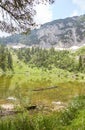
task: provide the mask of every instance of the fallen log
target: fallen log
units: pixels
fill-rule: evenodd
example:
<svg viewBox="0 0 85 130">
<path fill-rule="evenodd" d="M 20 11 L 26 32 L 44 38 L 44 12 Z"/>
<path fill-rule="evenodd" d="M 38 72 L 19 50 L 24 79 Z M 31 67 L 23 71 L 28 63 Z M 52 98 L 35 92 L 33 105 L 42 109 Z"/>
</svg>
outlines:
<svg viewBox="0 0 85 130">
<path fill-rule="evenodd" d="M 34 89 L 31 91 L 42 91 L 52 89 L 58 88 L 58 86 L 50 86 L 52 87 L 42 88 Z"/>
</svg>

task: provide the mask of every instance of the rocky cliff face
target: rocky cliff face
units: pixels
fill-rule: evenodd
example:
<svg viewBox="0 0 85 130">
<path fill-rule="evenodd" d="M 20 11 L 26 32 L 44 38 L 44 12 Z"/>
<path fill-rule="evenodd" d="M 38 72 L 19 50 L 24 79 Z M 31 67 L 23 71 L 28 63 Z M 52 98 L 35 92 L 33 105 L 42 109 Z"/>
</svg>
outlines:
<svg viewBox="0 0 85 130">
<path fill-rule="evenodd" d="M 69 17 L 70 18 L 56 20 L 45 24 L 40 27 L 40 29 L 36 29 L 32 31 L 31 31 L 30 35 L 25 36 L 21 36 L 21 35 L 17 37 L 19 38 L 17 42 L 26 44 L 31 45 L 39 46 L 40 47 L 45 48 L 56 47 L 54 48 L 61 47 L 68 48 L 72 46 L 80 46 L 84 44 L 85 44 L 85 15 L 81 15 L 83 16 Z M 12 36 L 8 38 L 10 43 L 10 38 L 12 41 Z M 16 40 L 15 41 L 16 43 Z"/>
<path fill-rule="evenodd" d="M 67 48 L 73 46 L 80 46 L 85 43 L 85 15 L 78 17 L 67 18 L 65 19 L 56 20 L 52 22 L 45 24 L 38 30 L 37 30 L 35 34 L 36 34 L 35 37 L 37 37 L 36 43 L 37 43 L 42 47 L 48 47 L 52 46 L 57 47 L 62 47 Z"/>
</svg>

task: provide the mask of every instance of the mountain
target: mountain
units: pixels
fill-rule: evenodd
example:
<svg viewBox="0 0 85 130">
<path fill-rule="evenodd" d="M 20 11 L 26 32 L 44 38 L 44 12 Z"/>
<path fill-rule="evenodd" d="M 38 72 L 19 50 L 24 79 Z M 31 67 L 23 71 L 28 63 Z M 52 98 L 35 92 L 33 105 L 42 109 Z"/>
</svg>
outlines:
<svg viewBox="0 0 85 130">
<path fill-rule="evenodd" d="M 30 32 L 30 34 L 25 35 L 17 34 L 4 38 L 0 38 L 0 42 L 5 44 L 9 44 L 9 43 L 13 44 L 16 43 L 20 43 L 28 45 L 32 46 L 30 45 L 33 45 L 38 46 L 44 48 L 48 48 L 53 47 L 58 48 L 56 47 L 64 48 L 68 48 L 74 46 L 82 46 L 85 42 L 85 15 L 81 15 L 81 16 L 70 17 L 63 19 L 55 20 L 51 22 L 45 24 L 40 27 L 40 29 L 36 29 Z"/>
</svg>

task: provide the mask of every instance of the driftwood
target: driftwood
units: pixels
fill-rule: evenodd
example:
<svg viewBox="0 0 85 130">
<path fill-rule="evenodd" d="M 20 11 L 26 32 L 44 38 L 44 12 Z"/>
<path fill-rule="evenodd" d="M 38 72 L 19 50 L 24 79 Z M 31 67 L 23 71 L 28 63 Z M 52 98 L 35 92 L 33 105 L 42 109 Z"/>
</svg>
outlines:
<svg viewBox="0 0 85 130">
<path fill-rule="evenodd" d="M 58 86 L 53 86 L 45 88 L 34 89 L 31 91 L 42 91 L 52 89 L 58 88 Z"/>
</svg>

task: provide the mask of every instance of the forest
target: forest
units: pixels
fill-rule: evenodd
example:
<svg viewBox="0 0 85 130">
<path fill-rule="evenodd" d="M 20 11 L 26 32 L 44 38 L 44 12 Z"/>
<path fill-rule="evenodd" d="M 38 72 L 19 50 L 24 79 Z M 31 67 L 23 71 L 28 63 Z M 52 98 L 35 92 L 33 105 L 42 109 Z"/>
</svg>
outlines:
<svg viewBox="0 0 85 130">
<path fill-rule="evenodd" d="M 3 71 L 12 70 L 13 70 L 13 61 L 12 56 L 10 52 L 6 46 L 2 45 L 0 45 L 0 67 Z"/>
<path fill-rule="evenodd" d="M 78 72 L 78 71 L 82 72 L 83 71 L 84 73 L 84 48 L 79 49 L 77 52 L 73 52 L 68 50 L 61 50 L 63 51 L 56 50 L 53 48 L 46 50 L 48 49 L 43 49 L 38 47 L 26 48 L 22 48 L 17 50 L 13 49 L 9 49 L 4 45 L 0 45 L 0 67 L 3 71 L 12 70 L 12 72 L 14 68 L 13 63 L 14 62 L 13 59 L 13 54 L 14 52 L 18 59 L 18 60 L 23 62 L 31 67 L 34 67 L 47 69 L 49 70 L 53 68 L 54 67 L 70 71 L 70 72 L 74 71 L 72 72 Z"/>
</svg>

